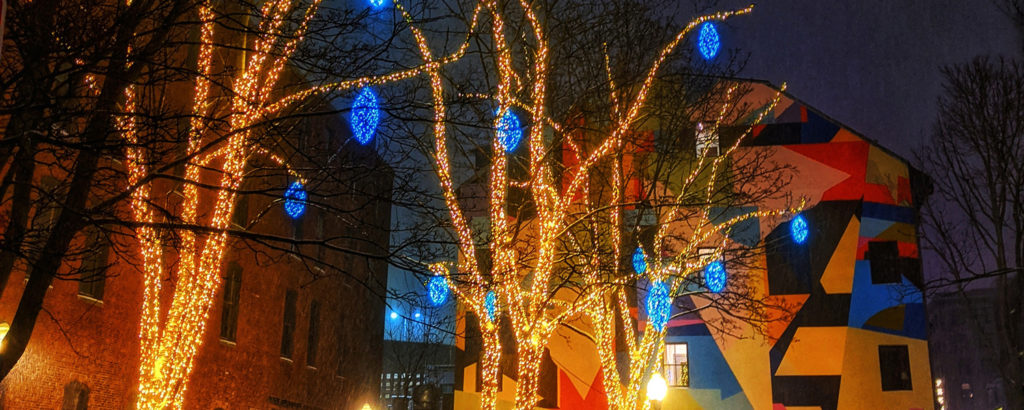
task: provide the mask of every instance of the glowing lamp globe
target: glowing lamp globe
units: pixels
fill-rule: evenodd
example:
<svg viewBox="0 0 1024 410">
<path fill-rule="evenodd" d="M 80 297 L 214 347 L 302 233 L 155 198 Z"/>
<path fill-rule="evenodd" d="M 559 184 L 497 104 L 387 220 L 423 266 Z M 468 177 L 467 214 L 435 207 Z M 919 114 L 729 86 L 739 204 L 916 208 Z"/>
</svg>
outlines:
<svg viewBox="0 0 1024 410">
<path fill-rule="evenodd" d="M 380 109 L 377 97 L 370 87 L 364 87 L 358 93 L 352 105 L 351 116 L 350 121 L 353 134 L 358 142 L 363 145 L 367 144 L 373 139 L 380 120 Z"/>
<path fill-rule="evenodd" d="M 507 153 L 512 153 L 516 149 L 522 138 L 522 127 L 520 121 L 510 108 L 506 108 L 502 114 L 496 127 L 496 135 L 499 142 L 504 148 Z"/>
<path fill-rule="evenodd" d="M 304 212 L 306 206 L 307 194 L 302 183 L 295 181 L 287 189 L 284 194 L 284 208 L 286 212 L 291 218 L 296 219 L 300 217 Z"/>
<path fill-rule="evenodd" d="M 485 301 L 485 306 L 488 316 L 489 320 L 493 322 L 495 320 L 496 312 L 496 295 L 494 291 L 490 291 L 486 294 Z"/>
<path fill-rule="evenodd" d="M 698 49 L 705 60 L 710 60 L 716 57 L 720 48 L 720 40 L 717 28 L 713 22 L 706 22 L 702 24 L 698 37 Z"/>
<path fill-rule="evenodd" d="M 398 319 L 399 315 L 398 316 L 397 312 L 392 311 L 389 316 L 392 320 L 394 320 Z"/>
<path fill-rule="evenodd" d="M 632 256 L 632 263 L 634 270 L 637 274 L 641 275 L 645 273 L 647 268 L 646 255 L 642 247 L 638 246 L 635 250 Z"/>
<path fill-rule="evenodd" d="M 667 393 L 668 386 L 666 381 L 660 373 L 655 373 L 648 382 L 646 390 L 646 395 L 648 400 L 659 401 L 659 402 L 663 400 Z"/>
<path fill-rule="evenodd" d="M 652 283 L 647 295 L 646 303 L 648 319 L 652 326 L 659 332 L 664 329 L 669 317 L 671 302 L 668 289 L 666 285 L 663 281 L 657 281 Z"/>
<path fill-rule="evenodd" d="M 794 241 L 799 244 L 806 242 L 809 233 L 808 224 L 805 218 L 801 215 L 797 215 L 790 221 L 790 229 L 791 235 Z"/>
<path fill-rule="evenodd" d="M 428 289 L 428 294 L 431 302 L 436 306 L 444 304 L 448 297 L 449 289 L 447 279 L 443 276 L 432 276 L 427 285 Z"/>
<path fill-rule="evenodd" d="M 369 0 L 370 5 L 375 9 L 379 9 L 383 7 L 385 0 Z"/>
<path fill-rule="evenodd" d="M 721 261 L 714 261 L 707 265 L 704 270 L 705 282 L 708 290 L 714 293 L 719 293 L 725 288 L 727 280 L 727 274 L 724 265 Z"/>
</svg>

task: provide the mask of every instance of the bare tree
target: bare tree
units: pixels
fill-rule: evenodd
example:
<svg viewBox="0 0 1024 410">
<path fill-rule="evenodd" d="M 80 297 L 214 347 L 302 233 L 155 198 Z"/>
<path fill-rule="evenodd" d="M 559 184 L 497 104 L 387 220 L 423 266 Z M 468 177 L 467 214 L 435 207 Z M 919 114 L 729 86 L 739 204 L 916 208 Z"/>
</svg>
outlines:
<svg viewBox="0 0 1024 410">
<path fill-rule="evenodd" d="M 969 63 L 944 67 L 945 93 L 939 100 L 939 115 L 932 134 L 919 155 L 924 168 L 933 178 L 936 201 L 929 202 L 922 212 L 926 245 L 934 250 L 942 268 L 941 276 L 931 281 L 929 287 L 941 291 L 962 293 L 968 304 L 966 290 L 979 284 L 991 284 L 997 287 L 996 327 L 989 329 L 974 329 L 1004 379 L 1008 408 L 1024 408 L 1024 280 L 1024 157 L 1024 112 L 1020 103 L 1024 100 L 1024 66 L 1013 60 L 979 57 Z"/>
</svg>

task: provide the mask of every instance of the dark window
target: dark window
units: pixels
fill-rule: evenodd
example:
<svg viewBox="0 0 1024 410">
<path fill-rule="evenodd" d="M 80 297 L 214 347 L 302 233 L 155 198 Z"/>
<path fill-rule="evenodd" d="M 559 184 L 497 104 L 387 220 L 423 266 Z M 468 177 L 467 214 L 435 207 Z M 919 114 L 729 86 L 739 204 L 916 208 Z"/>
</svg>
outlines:
<svg viewBox="0 0 1024 410">
<path fill-rule="evenodd" d="M 908 351 L 907 345 L 879 345 L 879 360 L 881 376 L 882 391 L 912 390 L 912 384 Z"/>
<path fill-rule="evenodd" d="M 869 245 L 867 257 L 870 261 L 872 282 L 876 284 L 891 283 L 899 283 L 901 263 L 899 258 L 898 247 L 896 241 L 881 241 L 879 242 L 868 242 Z"/>
<path fill-rule="evenodd" d="M 63 400 L 61 410 L 88 410 L 88 405 L 89 390 L 86 385 L 77 381 L 73 381 L 65 385 Z"/>
<path fill-rule="evenodd" d="M 227 268 L 224 280 L 224 286 L 220 335 L 221 339 L 233 342 L 236 341 L 240 294 L 240 290 L 242 271 L 241 266 L 235 262 L 230 262 Z"/>
<path fill-rule="evenodd" d="M 232 222 L 239 227 L 244 228 L 248 226 L 249 202 L 249 195 L 238 194 L 237 200 L 234 211 Z"/>
<path fill-rule="evenodd" d="M 283 320 L 282 338 L 281 345 L 281 357 L 287 358 L 291 358 L 293 354 L 294 346 L 293 338 L 296 325 L 296 302 L 297 296 L 295 290 L 287 290 L 286 293 Z"/>
<path fill-rule="evenodd" d="M 83 250 L 85 254 L 80 268 L 79 295 L 85 296 L 97 300 L 103 300 L 105 284 L 105 271 L 107 267 L 109 254 L 109 244 L 104 236 L 99 229 L 89 229 L 87 234 L 85 247 Z"/>
<path fill-rule="evenodd" d="M 310 305 L 308 337 L 307 342 L 307 365 L 311 367 L 315 367 L 317 362 L 318 350 L 319 328 L 319 319 L 320 307 L 317 301 L 313 300 Z"/>
</svg>

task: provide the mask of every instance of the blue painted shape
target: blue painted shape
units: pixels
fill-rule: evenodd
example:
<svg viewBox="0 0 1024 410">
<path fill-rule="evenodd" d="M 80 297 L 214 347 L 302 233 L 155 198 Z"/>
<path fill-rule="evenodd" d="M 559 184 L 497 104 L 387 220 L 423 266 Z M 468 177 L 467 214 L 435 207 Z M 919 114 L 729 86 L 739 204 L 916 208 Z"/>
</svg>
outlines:
<svg viewBox="0 0 1024 410">
<path fill-rule="evenodd" d="M 738 243 L 751 247 L 756 246 L 760 241 L 760 227 L 759 218 L 754 217 L 741 222 L 733 226 L 726 234 L 730 239 Z M 748 207 L 713 207 L 709 215 L 712 223 L 716 225 L 720 225 L 732 218 L 758 211 L 758 208 L 753 206 Z"/>
<path fill-rule="evenodd" d="M 814 143 L 825 143 L 831 141 L 839 130 L 839 126 L 835 124 L 823 117 L 815 113 L 811 110 L 807 110 L 807 121 L 802 124 L 801 131 L 801 143 L 807 144 Z"/>
<path fill-rule="evenodd" d="M 511 108 L 506 108 L 502 114 L 496 126 L 496 136 L 499 142 L 504 148 L 507 153 L 513 153 L 518 146 L 522 137 L 522 127 L 520 121 L 517 116 L 513 113 Z"/>
<path fill-rule="evenodd" d="M 794 102 L 781 114 L 777 118 L 776 123 L 802 123 L 802 110 L 801 112 L 802 105 Z"/>
<path fill-rule="evenodd" d="M 861 237 L 868 238 L 874 238 L 884 232 L 892 226 L 894 222 L 890 220 L 864 217 L 865 218 L 861 218 L 861 224 L 859 234 Z"/>
<path fill-rule="evenodd" d="M 373 138 L 380 121 L 380 109 L 377 97 L 370 87 L 365 87 L 360 90 L 352 104 L 351 116 L 350 120 L 351 128 L 356 139 L 361 144 L 366 146 Z"/>
<path fill-rule="evenodd" d="M 883 327 L 872 326 L 865 324 L 862 329 L 883 333 L 923 340 L 927 339 L 927 321 L 925 315 L 923 303 L 909 303 L 904 305 L 904 319 L 901 329 L 891 329 Z"/>
<path fill-rule="evenodd" d="M 284 208 L 286 212 L 291 218 L 296 219 L 300 217 L 304 212 L 306 206 L 307 194 L 302 183 L 295 181 L 288 188 L 283 195 L 284 199 Z"/>
<path fill-rule="evenodd" d="M 869 218 L 883 219 L 912 224 L 916 223 L 916 217 L 914 209 L 909 207 L 904 207 L 864 201 L 862 207 L 862 217 Z"/>
<path fill-rule="evenodd" d="M 716 25 L 711 22 L 706 22 L 702 24 L 698 37 L 698 49 L 705 60 L 711 60 L 717 56 L 721 46 L 720 39 Z"/>
<path fill-rule="evenodd" d="M 865 324 L 872 316 L 888 308 L 898 306 L 902 304 L 923 304 L 923 296 L 920 290 L 909 281 L 905 276 L 901 276 L 901 283 L 883 284 L 873 284 L 871 278 L 870 261 L 858 259 L 855 263 L 854 279 L 850 305 L 848 326 L 862 329 L 866 329 Z M 923 323 L 904 324 L 904 328 L 924 326 L 924 318 L 914 320 Z M 915 330 L 915 334 L 920 334 Z"/>
<path fill-rule="evenodd" d="M 720 390 L 719 399 L 723 400 L 742 393 L 742 389 L 728 363 L 725 359 L 713 337 L 708 333 L 707 335 L 695 336 L 666 336 L 666 343 L 687 343 L 689 365 L 690 369 L 690 389 L 709 389 Z M 719 408 L 713 403 L 700 403 L 703 408 Z M 706 329 L 706 325 L 701 324 L 686 327 L 700 326 Z"/>
<path fill-rule="evenodd" d="M 642 275 L 646 272 L 647 268 L 646 255 L 642 247 L 638 246 L 635 250 L 632 256 L 632 265 L 635 271 L 638 275 Z"/>
</svg>

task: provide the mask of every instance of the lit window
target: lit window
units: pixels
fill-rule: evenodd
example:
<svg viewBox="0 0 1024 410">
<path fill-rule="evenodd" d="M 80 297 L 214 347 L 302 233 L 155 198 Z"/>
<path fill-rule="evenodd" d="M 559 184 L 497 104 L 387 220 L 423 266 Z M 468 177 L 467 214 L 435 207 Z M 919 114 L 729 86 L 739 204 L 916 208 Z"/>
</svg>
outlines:
<svg viewBox="0 0 1024 410">
<path fill-rule="evenodd" d="M 665 360 L 664 366 L 667 382 L 671 386 L 689 387 L 688 345 L 685 343 L 666 343 Z"/>
<path fill-rule="evenodd" d="M 697 123 L 696 140 L 696 154 L 699 156 L 703 154 L 707 150 L 707 156 L 711 157 L 719 155 L 719 136 L 716 130 L 712 126 L 701 123 Z"/>
</svg>

